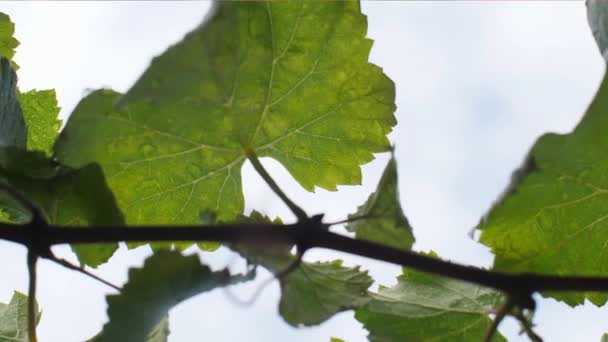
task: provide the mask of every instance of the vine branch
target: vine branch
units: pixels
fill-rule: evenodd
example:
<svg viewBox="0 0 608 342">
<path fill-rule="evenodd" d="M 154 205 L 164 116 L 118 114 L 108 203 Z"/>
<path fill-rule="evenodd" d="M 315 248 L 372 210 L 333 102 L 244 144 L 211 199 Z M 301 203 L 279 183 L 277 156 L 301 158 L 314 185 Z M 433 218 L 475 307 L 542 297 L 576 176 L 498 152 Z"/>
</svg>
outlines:
<svg viewBox="0 0 608 342">
<path fill-rule="evenodd" d="M 290 225 L 262 224 L 232 224 L 197 226 L 148 226 L 126 227 L 65 227 L 42 224 L 35 229 L 24 229 L 23 225 L 7 224 L 0 225 L 0 238 L 28 246 L 34 239 L 43 251 L 53 245 L 128 242 L 170 241 L 214 241 L 228 243 L 246 243 L 256 245 L 288 244 L 304 247 L 303 252 L 311 248 L 325 248 L 366 257 L 416 269 L 425 272 L 462 280 L 517 295 L 521 298 L 528 298 L 533 293 L 539 291 L 608 291 L 608 277 L 560 276 L 492 271 L 441 260 L 368 241 L 358 240 L 327 231 L 328 226 L 315 217 Z M 527 308 L 531 303 L 521 303 L 517 304 Z"/>
</svg>

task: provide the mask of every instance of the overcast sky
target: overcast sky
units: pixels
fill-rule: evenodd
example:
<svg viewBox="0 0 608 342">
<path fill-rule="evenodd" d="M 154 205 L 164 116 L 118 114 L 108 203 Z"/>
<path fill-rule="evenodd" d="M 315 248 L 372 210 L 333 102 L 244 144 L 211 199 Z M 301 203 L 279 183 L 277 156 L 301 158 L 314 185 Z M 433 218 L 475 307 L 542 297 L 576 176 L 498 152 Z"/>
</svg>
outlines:
<svg viewBox="0 0 608 342">
<path fill-rule="evenodd" d="M 471 240 L 467 234 L 503 189 L 535 139 L 545 131 L 567 132 L 577 123 L 595 92 L 605 68 L 587 26 L 583 2 L 412 2 L 368 2 L 362 3 L 369 20 L 369 36 L 375 40 L 371 58 L 397 83 L 398 126 L 391 136 L 399 165 L 401 198 L 417 239 L 416 250 L 434 250 L 447 259 L 487 267 L 493 258 L 486 248 Z M 17 52 L 21 90 L 56 88 L 65 118 L 90 88 L 110 87 L 123 92 L 131 85 L 152 58 L 199 23 L 209 7 L 209 2 L 0 2 L 0 11 L 10 14 L 17 27 L 17 37 L 22 43 Z M 364 341 L 366 333 L 354 319 L 352 312 L 342 313 L 320 327 L 294 330 L 277 315 L 278 288 L 275 283 L 249 308 L 232 305 L 221 290 L 195 298 L 171 311 L 171 341 L 328 341 L 332 335 L 351 342 Z M 79 275 L 44 262 L 40 266 L 39 301 L 44 312 L 39 327 L 41 341 L 81 341 L 98 332 L 105 321 L 105 287 Z M 311 213 L 327 211 L 329 219 L 341 219 L 363 202 L 376 184 L 387 157 L 382 155 L 365 167 L 362 187 L 343 187 L 333 194 L 319 189 L 315 195 L 303 191 L 277 162 L 264 160 L 281 185 Z M 547 341 L 598 340 L 608 330 L 607 309 L 598 309 L 589 304 L 573 310 L 551 300 L 541 300 L 537 316 L 538 330 Z M 0 257 L 3 263 L 0 302 L 8 301 L 14 289 L 27 292 L 27 278 L 23 248 L 0 242 Z M 287 211 L 246 164 L 243 170 L 247 207 L 260 209 L 269 214 L 290 217 Z M 120 284 L 125 281 L 128 266 L 140 265 L 148 250 L 142 248 L 129 252 L 122 251 L 100 270 L 101 275 Z M 399 267 L 346 256 L 347 264 L 362 263 L 381 284 L 392 285 Z M 228 264 L 235 269 L 242 265 L 227 251 L 202 256 L 216 267 Z M 514 322 L 509 321 L 500 329 L 514 341 L 523 341 Z M 233 291 L 244 299 L 256 286 L 250 285 Z M 337 254 L 315 251 L 308 258 L 328 258 Z M 74 258 L 66 248 L 57 249 L 65 257 Z"/>
</svg>

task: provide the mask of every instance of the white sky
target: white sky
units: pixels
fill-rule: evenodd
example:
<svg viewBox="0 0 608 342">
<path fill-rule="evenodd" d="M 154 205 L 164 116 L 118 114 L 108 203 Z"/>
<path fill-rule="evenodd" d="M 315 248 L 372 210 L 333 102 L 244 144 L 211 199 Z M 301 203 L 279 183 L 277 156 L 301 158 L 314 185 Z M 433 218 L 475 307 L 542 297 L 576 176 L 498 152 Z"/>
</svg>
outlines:
<svg viewBox="0 0 608 342">
<path fill-rule="evenodd" d="M 396 82 L 399 125 L 391 136 L 397 147 L 401 196 L 406 214 L 415 228 L 416 250 L 435 250 L 445 258 L 482 266 L 490 266 L 492 257 L 486 248 L 472 241 L 467 234 L 506 185 L 511 171 L 517 167 L 536 137 L 547 131 L 567 132 L 577 123 L 598 86 L 605 68 L 587 27 L 583 2 L 368 2 L 362 4 L 369 17 L 369 36 L 375 40 L 371 58 Z M 197 25 L 204 16 L 209 2 L 0 2 L 0 11 L 10 14 L 17 27 L 17 37 L 22 43 L 16 56 L 22 90 L 56 88 L 64 118 L 88 90 L 107 86 L 124 92 L 147 65 L 148 61 Z M 275 283 L 252 307 L 244 308 L 232 305 L 221 290 L 194 298 L 171 311 L 171 341 L 209 340 L 214 341 L 328 341 L 332 335 L 351 342 L 364 341 L 366 333 L 354 320 L 352 312 L 342 313 L 319 327 L 294 330 L 277 315 L 278 287 Z M 98 332 L 105 320 L 105 287 L 79 275 L 44 262 L 40 266 L 39 300 L 44 312 L 39 328 L 41 341 L 81 341 Z M 340 219 L 357 207 L 374 188 L 387 157 L 383 156 L 365 166 L 362 187 L 343 187 L 337 192 L 318 191 L 315 195 L 302 191 L 277 162 L 264 161 L 283 187 L 312 213 L 330 210 L 328 219 Z M 588 305 L 573 310 L 551 300 L 541 300 L 537 318 L 538 330 L 547 341 L 598 340 L 608 330 L 607 311 Z M 13 290 L 27 291 L 27 278 L 23 248 L 0 242 L 0 260 L 4 260 L 0 301 L 7 302 Z M 243 170 L 247 207 L 261 209 L 272 215 L 290 216 L 247 165 Z M 101 275 L 118 283 L 124 282 L 128 266 L 140 265 L 148 250 L 140 249 L 129 252 L 122 251 L 100 270 Z M 349 264 L 363 263 L 380 283 L 391 285 L 399 268 L 343 255 Z M 212 256 L 206 253 L 203 258 L 214 265 L 236 264 L 232 255 L 224 251 Z M 500 329 L 514 341 L 526 340 L 517 336 L 518 327 L 510 320 Z M 234 291 L 245 298 L 256 286 L 250 285 Z M 308 258 L 325 258 L 333 253 L 315 251 Z M 74 257 L 63 247 L 57 253 L 67 257 Z"/>
</svg>

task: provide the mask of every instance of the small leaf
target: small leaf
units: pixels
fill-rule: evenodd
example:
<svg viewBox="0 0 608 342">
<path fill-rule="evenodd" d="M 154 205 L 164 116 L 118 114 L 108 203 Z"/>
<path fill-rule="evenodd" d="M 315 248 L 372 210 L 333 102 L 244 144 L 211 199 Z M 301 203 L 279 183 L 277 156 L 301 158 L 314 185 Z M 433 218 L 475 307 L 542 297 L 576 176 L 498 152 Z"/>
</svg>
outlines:
<svg viewBox="0 0 608 342">
<path fill-rule="evenodd" d="M 608 333 L 604 333 L 601 339 L 601 342 L 608 342 Z"/>
<path fill-rule="evenodd" d="M 0 57 L 0 146 L 16 146 L 25 148 L 27 139 L 27 130 L 17 95 L 17 87 L 16 89 L 17 78 L 7 59 Z"/>
<path fill-rule="evenodd" d="M 15 291 L 9 304 L 0 303 L 0 342 L 29 342 L 28 327 L 28 319 L 27 315 L 28 309 L 28 297 L 20 292 Z M 37 318 L 37 324 L 40 319 L 42 313 L 38 311 Z"/>
<path fill-rule="evenodd" d="M 417 341 L 481 341 L 491 323 L 489 314 L 495 312 L 503 300 L 502 295 L 496 291 L 461 281 L 404 269 L 403 274 L 398 277 L 398 283 L 390 288 L 380 286 L 378 293 L 371 293 L 372 300 L 365 306 L 357 310 L 355 316 L 370 333 L 369 340 L 386 342 Z M 497 334 L 493 341 L 507 341 L 501 335 Z"/>
<path fill-rule="evenodd" d="M 412 229 L 401 208 L 398 190 L 397 168 L 395 159 L 391 158 L 384 172 L 376 190 L 361 207 L 360 206 L 355 214 L 349 215 L 349 219 L 354 220 L 345 227 L 350 231 L 355 232 L 358 239 L 367 240 L 406 250 L 410 250 L 414 240 Z"/>
<path fill-rule="evenodd" d="M 72 226 L 105 225 L 117 226 L 125 223 L 120 211 L 116 206 L 113 196 L 106 185 L 102 171 L 98 165 L 92 164 L 76 170 L 62 166 L 46 158 L 42 152 L 32 152 L 14 148 L 0 148 L 0 180 L 6 181 L 24 194 L 29 199 L 35 203 L 45 216 L 46 220 L 51 224 Z M 72 246 L 81 263 L 95 267 L 106 261 L 113 253 L 119 245 L 115 244 L 76 245 Z M 18 206 L 13 205 L 5 198 L 0 196 L 0 207 L 9 214 L 12 219 L 18 223 L 27 223 L 30 219 L 28 213 Z"/>
<path fill-rule="evenodd" d="M 481 231 L 480 241 L 491 248 L 495 255 L 494 268 L 503 271 L 561 275 L 608 276 L 608 254 L 604 253 L 608 236 L 608 164 L 605 153 L 608 148 L 608 78 L 605 78 L 596 96 L 579 125 L 569 134 L 547 134 L 541 137 L 532 148 L 525 164 L 515 175 L 510 188 L 490 211 L 478 227 Z M 544 293 L 571 305 L 580 304 L 587 298 L 598 306 L 604 304 L 607 298 L 606 294 L 592 292 L 580 293 Z"/>
<path fill-rule="evenodd" d="M 19 45 L 19 41 L 13 37 L 15 29 L 14 23 L 10 20 L 9 16 L 1 12 L 0 13 L 0 57 L 3 57 L 10 61 L 11 65 L 15 70 L 19 67 L 14 63 L 13 59 L 15 52 L 15 48 Z"/>
<path fill-rule="evenodd" d="M 332 337 L 330 340 L 330 342 L 345 342 L 345 340 L 338 338 Z"/>
<path fill-rule="evenodd" d="M 101 333 L 90 342 L 117 341 L 147 341 L 145 336 L 150 336 L 151 331 L 159 329 L 158 325 L 167 315 L 169 310 L 181 302 L 201 293 L 209 291 L 215 288 L 249 280 L 249 276 L 231 276 L 227 270 L 219 272 L 212 272 L 208 267 L 201 264 L 198 256 L 184 256 L 174 251 L 160 251 L 145 260 L 143 268 L 129 270 L 129 280 L 119 295 L 107 295 L 109 322 L 105 324 Z"/>
<path fill-rule="evenodd" d="M 40 91 L 32 90 L 25 93 L 19 93 L 19 100 L 28 130 L 27 146 L 28 150 L 42 151 L 51 156 L 52 148 L 61 126 L 61 120 L 57 119 L 60 109 L 57 103 L 55 90 L 44 90 Z"/>
<path fill-rule="evenodd" d="M 108 177 L 108 182 L 124 212 L 128 224 L 198 224 L 200 211 L 214 211 L 220 221 L 234 220 L 243 212 L 244 203 L 241 180 L 241 168 L 250 150 L 261 157 L 268 156 L 280 161 L 304 188 L 312 191 L 316 185 L 334 191 L 339 184 L 359 184 L 361 180 L 360 166 L 372 160 L 374 153 L 388 150 L 390 146 L 386 136 L 395 124 L 394 84 L 378 67 L 368 62 L 372 41 L 366 38 L 367 23 L 357 1 L 300 1 L 218 2 L 214 16 L 154 60 L 144 74 L 125 95 L 106 90 L 94 92 L 80 103 L 70 118 L 55 147 L 56 155 L 66 165 L 78 167 L 94 161 L 100 163 Z"/>
</svg>

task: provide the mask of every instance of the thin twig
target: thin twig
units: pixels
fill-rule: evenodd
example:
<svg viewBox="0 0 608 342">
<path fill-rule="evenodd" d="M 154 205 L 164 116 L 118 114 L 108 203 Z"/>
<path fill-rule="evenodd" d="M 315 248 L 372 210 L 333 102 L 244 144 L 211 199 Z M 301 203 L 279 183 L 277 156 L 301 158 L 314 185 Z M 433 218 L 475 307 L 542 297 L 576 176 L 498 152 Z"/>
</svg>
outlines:
<svg viewBox="0 0 608 342">
<path fill-rule="evenodd" d="M 82 267 L 75 265 L 64 259 L 61 259 L 54 256 L 45 258 L 60 265 L 68 269 L 78 272 L 87 276 L 108 286 L 120 292 L 122 288 L 88 271 Z"/>
<path fill-rule="evenodd" d="M 377 215 L 372 215 L 366 214 L 368 215 L 363 215 L 350 217 L 346 219 L 341 220 L 328 223 L 326 224 L 329 226 L 337 225 L 341 224 L 350 223 L 362 220 L 372 219 L 377 217 Z"/>
<path fill-rule="evenodd" d="M 285 194 L 263 166 L 257 157 L 257 156 L 253 150 L 247 151 L 247 156 L 254 168 L 264 180 L 267 184 L 273 191 L 289 208 L 297 218 L 301 222 L 305 221 L 308 217 L 305 211 L 294 202 Z"/>
<path fill-rule="evenodd" d="M 513 309 L 515 303 L 510 296 L 507 296 L 507 300 L 499 309 L 496 313 L 495 317 L 492 322 L 492 323 L 488 328 L 484 337 L 484 342 L 491 342 L 500 324 L 511 310 Z"/>
<path fill-rule="evenodd" d="M 526 317 L 521 309 L 517 309 L 513 311 L 513 316 L 520 322 L 523 332 L 525 332 L 529 339 L 534 342 L 543 342 L 543 340 L 539 335 L 534 332 L 532 323 L 528 317 Z"/>
<path fill-rule="evenodd" d="M 27 258 L 29 277 L 28 302 L 28 309 L 27 313 L 28 323 L 28 334 L 30 342 L 37 342 L 37 336 L 36 332 L 37 318 L 36 291 L 37 276 L 36 267 L 38 256 L 34 251 L 28 250 Z"/>
<path fill-rule="evenodd" d="M 225 293 L 230 300 L 236 304 L 240 306 L 249 306 L 253 304 L 259 297 L 266 288 L 276 280 L 281 281 L 288 275 L 299 267 L 302 261 L 302 254 L 298 253 L 295 260 L 290 263 L 286 268 L 276 273 L 271 277 L 263 281 L 257 288 L 251 297 L 245 300 L 239 298 L 227 288 L 225 288 Z"/>
</svg>

